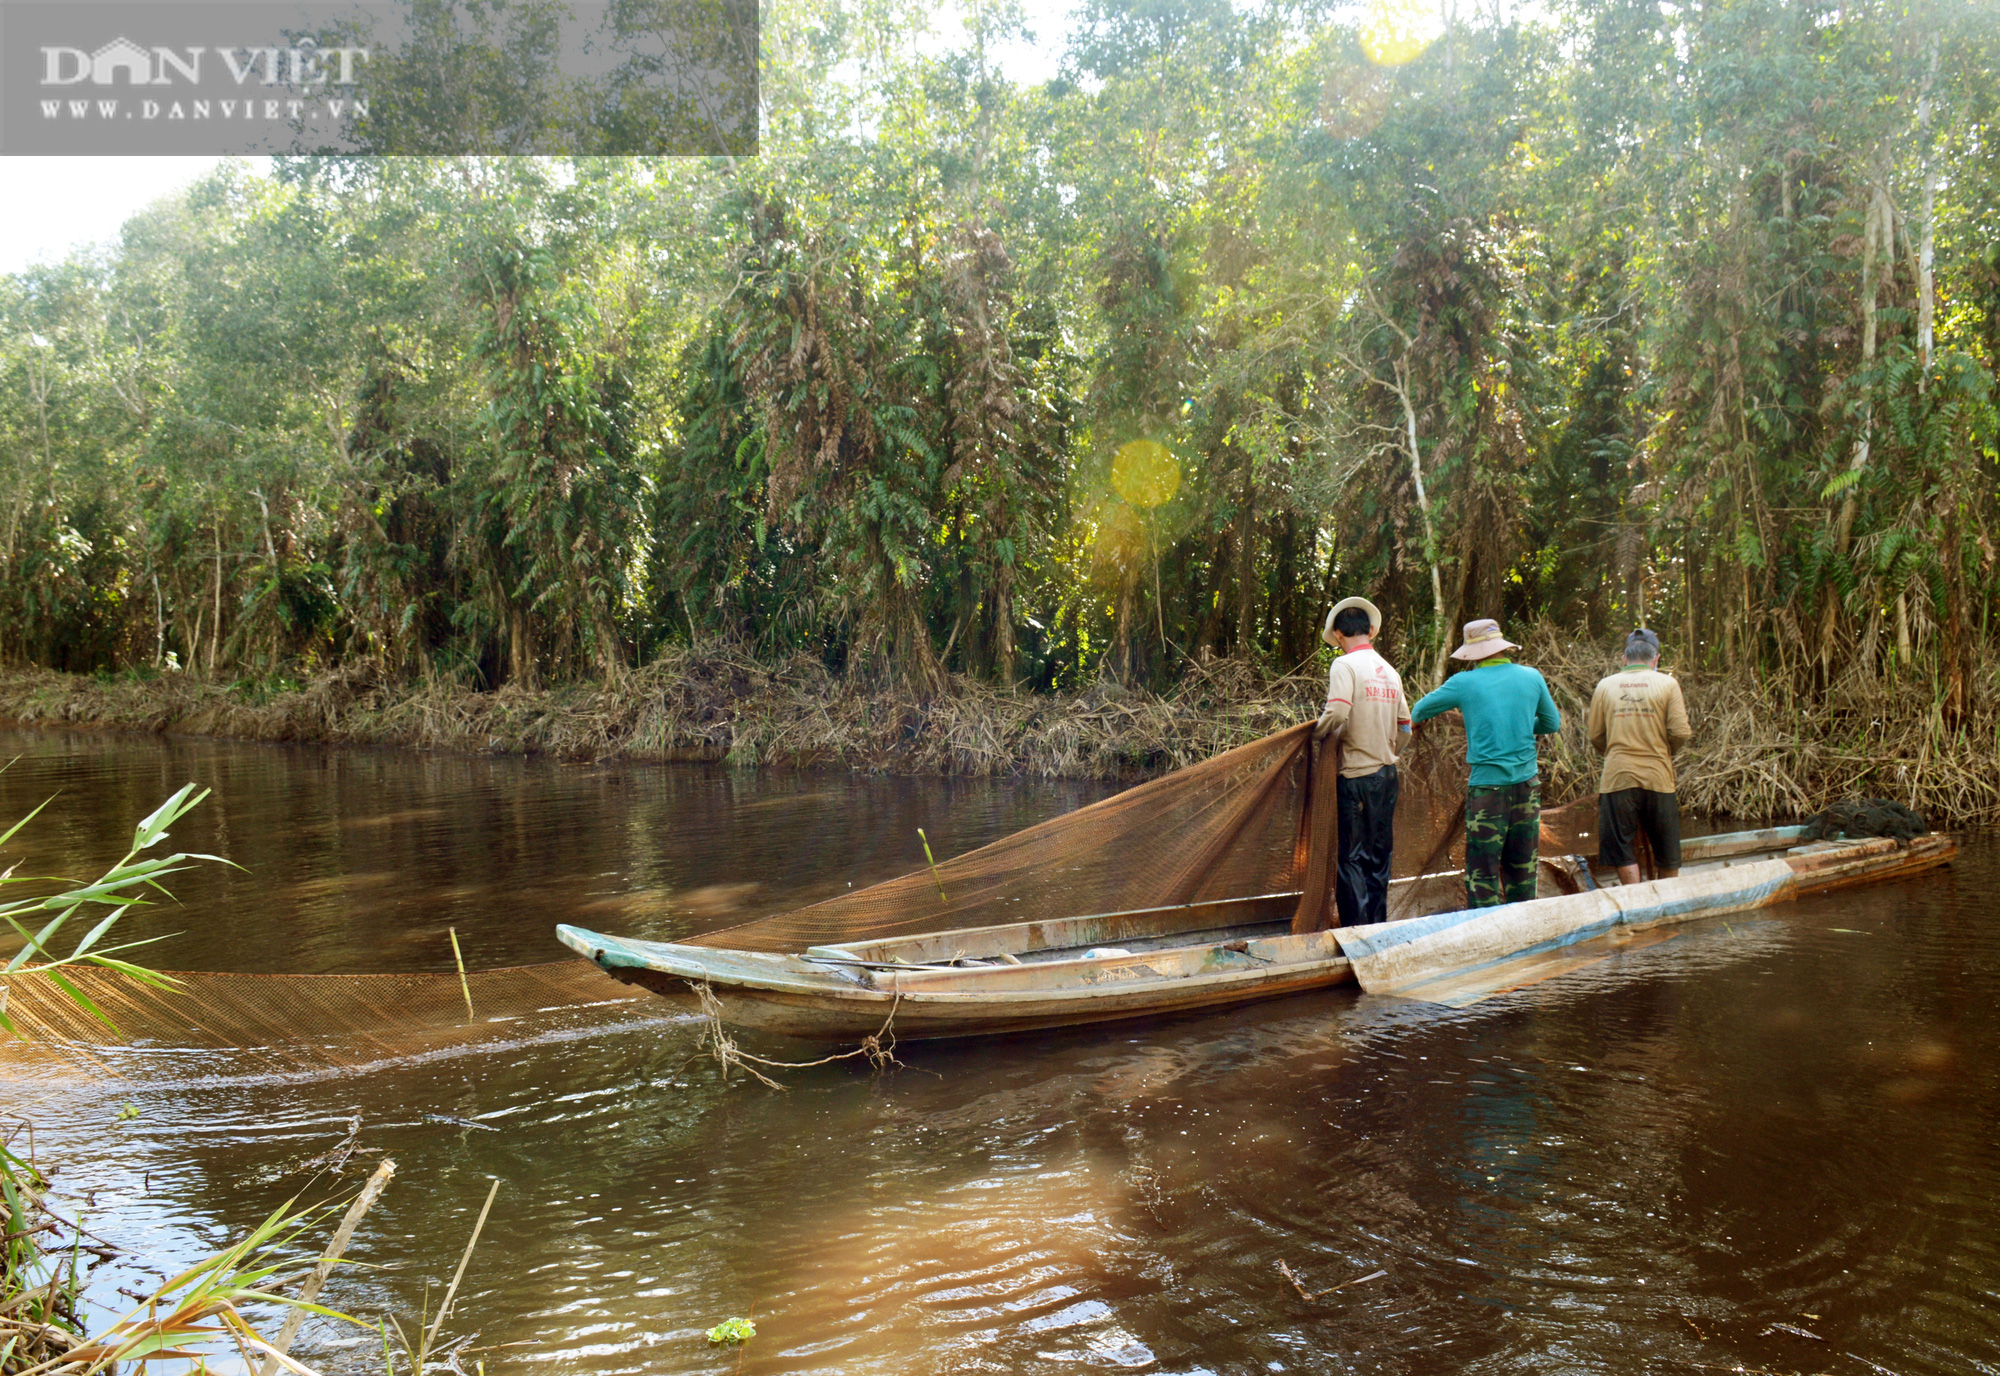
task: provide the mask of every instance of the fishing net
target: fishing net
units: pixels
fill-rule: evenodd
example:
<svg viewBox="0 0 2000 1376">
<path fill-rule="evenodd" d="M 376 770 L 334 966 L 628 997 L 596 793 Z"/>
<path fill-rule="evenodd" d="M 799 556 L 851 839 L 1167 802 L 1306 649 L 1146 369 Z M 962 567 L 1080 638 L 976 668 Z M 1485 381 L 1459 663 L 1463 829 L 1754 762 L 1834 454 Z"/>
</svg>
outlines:
<svg viewBox="0 0 2000 1376">
<path fill-rule="evenodd" d="M 456 1049 L 506 1044 L 659 1019 L 663 1007 L 648 994 L 610 977 L 589 961 L 572 960 L 470 973 L 463 989 L 456 974 L 283 975 L 180 973 L 175 988 L 158 989 L 98 967 L 70 967 L 63 975 L 114 1024 L 95 1019 L 45 977 L 6 980 L 6 1010 L 20 1037 L 0 1033 L 0 1078 L 57 1066 L 116 1076 L 219 1070 L 233 1074 L 288 1073 L 354 1068 Z"/>
<path fill-rule="evenodd" d="M 771 952 L 799 951 L 812 946 L 1173 905 L 1222 898 L 1305 891 L 1293 928 L 1312 931 L 1335 922 L 1330 895 L 1335 828 L 1332 748 L 1312 742 L 1313 724 L 1306 722 L 930 867 L 813 905 L 690 938 L 692 944 Z M 1422 737 L 1404 757 L 1397 820 L 1397 873 L 1412 873 L 1458 811 L 1464 776 L 1462 738 L 1442 730 Z"/>
<path fill-rule="evenodd" d="M 1913 839 L 1929 832 L 1928 820 L 1907 806 L 1888 799 L 1869 798 L 1838 802 L 1815 816 L 1806 824 L 1805 839 L 1809 841 L 1844 836 L 1849 838 L 1892 837 L 1905 847 Z"/>
<path fill-rule="evenodd" d="M 692 938 L 698 944 L 762 951 L 797 951 L 815 945 L 1151 907 L 1296 889 L 1304 868 L 1299 806 L 1308 784 L 1305 754 L 1313 729 L 1306 723 L 1230 751 L 928 868 L 803 908 Z"/>
<path fill-rule="evenodd" d="M 1339 764 L 1330 743 L 1314 744 L 1309 722 L 1243 746 L 925 869 L 809 906 L 689 938 L 690 944 L 767 952 L 796 952 L 815 946 L 1303 890 L 1292 926 L 1297 932 L 1335 925 L 1331 890 L 1337 837 L 1334 774 Z M 1401 756 L 1393 876 L 1463 868 L 1462 810 L 1467 776 L 1462 728 L 1435 722 Z M 1594 853 L 1595 797 L 1544 813 L 1544 853 Z"/>
</svg>

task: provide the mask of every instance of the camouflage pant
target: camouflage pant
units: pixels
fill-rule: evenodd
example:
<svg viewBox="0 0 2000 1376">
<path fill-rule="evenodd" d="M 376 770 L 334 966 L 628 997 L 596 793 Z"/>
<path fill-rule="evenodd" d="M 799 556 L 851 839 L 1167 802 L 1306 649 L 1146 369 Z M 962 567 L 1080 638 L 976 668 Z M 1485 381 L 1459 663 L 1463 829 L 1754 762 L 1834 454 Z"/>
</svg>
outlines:
<svg viewBox="0 0 2000 1376">
<path fill-rule="evenodd" d="M 1496 788 L 1479 788 L 1469 791 L 1466 806 L 1466 854 L 1465 877 L 1468 907 L 1483 907 L 1533 899 L 1536 895 L 1536 868 L 1539 831 L 1539 780 L 1533 780 Z"/>
</svg>

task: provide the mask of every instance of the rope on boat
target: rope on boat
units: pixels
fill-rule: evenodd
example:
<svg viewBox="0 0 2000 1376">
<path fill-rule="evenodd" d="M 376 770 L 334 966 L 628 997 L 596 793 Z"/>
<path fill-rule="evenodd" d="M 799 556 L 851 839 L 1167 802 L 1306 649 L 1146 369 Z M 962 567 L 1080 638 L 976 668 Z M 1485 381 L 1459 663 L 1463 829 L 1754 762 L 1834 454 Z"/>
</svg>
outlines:
<svg viewBox="0 0 2000 1376">
<path fill-rule="evenodd" d="M 731 1066 L 741 1069 L 770 1088 L 783 1090 L 789 1087 L 762 1073 L 756 1066 L 792 1070 L 812 1068 L 864 1056 L 876 1072 L 905 1066 L 894 1054 L 896 1040 L 891 1026 L 900 1001 L 900 991 L 895 995 L 887 1017 L 877 1033 L 866 1036 L 855 1049 L 806 1062 L 776 1061 L 744 1052 L 726 1030 L 722 1006 L 708 980 L 697 983 L 691 982 L 705 1024 L 697 1047 L 706 1047 L 720 1065 L 725 1082 Z"/>
</svg>

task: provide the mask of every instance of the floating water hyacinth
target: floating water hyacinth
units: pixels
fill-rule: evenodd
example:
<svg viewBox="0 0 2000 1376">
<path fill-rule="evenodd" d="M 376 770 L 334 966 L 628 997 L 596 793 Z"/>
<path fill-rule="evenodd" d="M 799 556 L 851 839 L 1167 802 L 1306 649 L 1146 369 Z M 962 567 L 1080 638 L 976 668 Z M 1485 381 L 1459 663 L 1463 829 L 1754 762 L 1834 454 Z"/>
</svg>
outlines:
<svg viewBox="0 0 2000 1376">
<path fill-rule="evenodd" d="M 756 1333 L 754 1321 L 748 1318 L 737 1317 L 728 1319 L 708 1330 L 706 1337 L 710 1343 L 718 1345 L 747 1343 Z"/>
</svg>

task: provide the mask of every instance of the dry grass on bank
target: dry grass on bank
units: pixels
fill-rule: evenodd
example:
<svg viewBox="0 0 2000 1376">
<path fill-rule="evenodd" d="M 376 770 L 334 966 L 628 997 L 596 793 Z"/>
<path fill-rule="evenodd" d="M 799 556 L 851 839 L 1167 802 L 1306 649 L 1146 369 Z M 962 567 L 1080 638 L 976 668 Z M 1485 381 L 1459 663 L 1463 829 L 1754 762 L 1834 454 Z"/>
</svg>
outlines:
<svg viewBox="0 0 2000 1376">
<path fill-rule="evenodd" d="M 770 666 L 722 645 L 678 648 L 613 682 L 535 691 L 509 686 L 488 694 L 439 685 L 389 686 L 354 670 L 328 675 L 300 690 L 253 701 L 240 691 L 184 675 L 99 679 L 30 669 L 0 673 L 0 719 L 33 726 L 72 726 L 258 740 L 367 743 L 474 753 L 548 753 L 565 759 L 722 760 L 741 765 L 830 766 L 955 775 L 1033 774 L 1054 777 L 1127 779 L 1159 774 L 1294 724 L 1318 709 L 1324 686 L 1303 676 L 1272 682 L 1240 664 L 1218 662 L 1166 695 L 1133 692 L 1106 681 L 1081 694 L 1053 696 L 1013 693 L 955 677 L 946 692 L 920 699 L 905 691 L 865 690 L 835 676 L 809 656 Z"/>
<path fill-rule="evenodd" d="M 392 686 L 351 670 L 264 699 L 185 675 L 105 680 L 38 671 L 0 673 L 0 718 L 35 726 L 73 726 L 260 740 L 365 743 L 472 753 L 548 753 L 565 759 L 724 760 L 739 765 L 850 767 L 913 773 L 1136 779 L 1176 768 L 1298 722 L 1318 709 L 1324 683 L 1314 674 L 1273 681 L 1235 662 L 1194 670 L 1166 695 L 1128 691 L 1106 681 L 1079 695 L 1045 696 L 1006 692 L 959 678 L 931 698 L 856 686 L 804 655 L 772 666 L 723 645 L 676 649 L 613 683 L 481 694 L 443 685 Z M 1682 806 L 1695 816 L 1799 817 L 1851 796 L 1889 796 L 1948 826 L 2000 822 L 2000 695 L 1989 673 L 1972 723 L 1947 731 L 1928 682 L 1889 684 L 1850 673 L 1820 706 L 1797 701 L 1745 674 L 1683 676 L 1696 740 L 1679 762 Z M 1584 737 L 1583 715 L 1593 684 L 1617 664 L 1614 653 L 1543 628 L 1528 636 L 1522 660 L 1543 670 L 1565 715 L 1564 730 L 1544 756 L 1544 798 L 1565 799 L 1594 790 L 1598 764 Z"/>
</svg>

